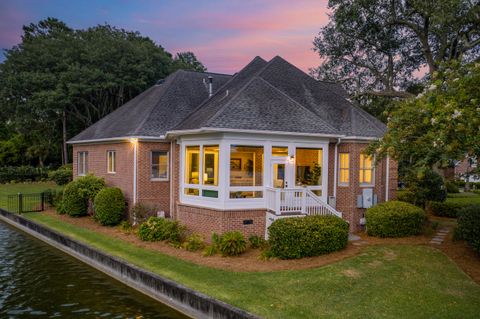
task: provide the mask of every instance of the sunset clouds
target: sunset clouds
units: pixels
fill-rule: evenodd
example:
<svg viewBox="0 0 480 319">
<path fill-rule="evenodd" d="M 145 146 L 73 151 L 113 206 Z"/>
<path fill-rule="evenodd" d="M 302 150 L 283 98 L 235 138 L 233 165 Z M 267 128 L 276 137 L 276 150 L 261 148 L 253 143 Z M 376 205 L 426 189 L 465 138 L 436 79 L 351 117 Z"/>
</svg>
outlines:
<svg viewBox="0 0 480 319">
<path fill-rule="evenodd" d="M 328 22 L 327 9 L 327 1 L 299 0 L 294 1 L 276 0 L 253 1 L 249 0 L 209 1 L 205 0 L 173 1 L 80 1 L 76 2 L 52 1 L 36 1 L 32 0 L 0 4 L 0 47 L 9 48 L 20 40 L 21 26 L 50 16 L 59 18 L 72 27 L 81 28 L 98 24 L 107 23 L 130 30 L 136 30 L 151 38 L 172 53 L 189 50 L 194 52 L 210 71 L 230 73 L 236 72 L 257 54 L 267 59 L 279 54 L 304 70 L 317 66 L 320 62 L 319 58 L 312 50 L 312 41 L 322 26 Z"/>
</svg>

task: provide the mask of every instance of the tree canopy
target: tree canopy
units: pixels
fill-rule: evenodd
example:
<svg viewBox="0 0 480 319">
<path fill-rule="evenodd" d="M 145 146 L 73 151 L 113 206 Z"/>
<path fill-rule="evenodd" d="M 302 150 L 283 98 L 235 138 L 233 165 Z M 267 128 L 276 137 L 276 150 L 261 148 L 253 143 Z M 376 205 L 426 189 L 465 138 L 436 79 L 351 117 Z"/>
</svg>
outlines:
<svg viewBox="0 0 480 319">
<path fill-rule="evenodd" d="M 178 53 L 175 58 L 161 46 L 139 33 L 116 28 L 107 24 L 79 30 L 72 29 L 63 22 L 52 17 L 24 27 L 21 43 L 6 51 L 6 60 L 0 66 L 0 104 L 3 136 L 0 136 L 0 151 L 11 146 L 7 141 L 20 138 L 28 145 L 26 153 L 32 164 L 44 164 L 48 162 L 68 162 L 65 141 L 123 104 L 168 74 L 180 68 L 204 71 L 204 67 L 191 52 Z M 3 155 L 0 159 L 0 165 L 12 165 L 13 158 Z"/>
</svg>

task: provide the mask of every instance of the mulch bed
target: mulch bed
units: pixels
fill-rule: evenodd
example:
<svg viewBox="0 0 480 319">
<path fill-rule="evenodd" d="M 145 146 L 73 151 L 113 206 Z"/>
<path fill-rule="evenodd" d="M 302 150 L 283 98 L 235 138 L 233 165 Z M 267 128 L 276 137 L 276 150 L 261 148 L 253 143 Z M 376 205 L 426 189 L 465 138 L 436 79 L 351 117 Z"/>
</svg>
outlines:
<svg viewBox="0 0 480 319">
<path fill-rule="evenodd" d="M 269 260 L 260 260 L 261 253 L 259 249 L 249 249 L 242 255 L 235 257 L 228 257 L 214 256 L 204 257 L 201 251 L 191 252 L 183 249 L 175 248 L 164 242 L 142 242 L 134 233 L 125 233 L 118 227 L 106 227 L 98 224 L 90 217 L 73 218 L 67 215 L 58 215 L 52 209 L 43 213 L 68 223 L 128 242 L 138 247 L 145 248 L 201 265 L 219 269 L 243 272 L 253 272 L 306 269 L 318 267 L 337 262 L 359 254 L 369 245 L 423 245 L 433 247 L 440 250 L 453 261 L 476 282 L 480 284 L 480 256 L 471 249 L 463 242 L 453 242 L 451 239 L 453 231 L 449 233 L 446 241 L 441 245 L 434 246 L 429 244 L 431 236 L 415 236 L 403 238 L 381 238 L 371 237 L 363 233 L 359 233 L 360 241 L 350 242 L 344 250 L 326 255 L 295 260 L 282 260 L 274 258 Z"/>
</svg>

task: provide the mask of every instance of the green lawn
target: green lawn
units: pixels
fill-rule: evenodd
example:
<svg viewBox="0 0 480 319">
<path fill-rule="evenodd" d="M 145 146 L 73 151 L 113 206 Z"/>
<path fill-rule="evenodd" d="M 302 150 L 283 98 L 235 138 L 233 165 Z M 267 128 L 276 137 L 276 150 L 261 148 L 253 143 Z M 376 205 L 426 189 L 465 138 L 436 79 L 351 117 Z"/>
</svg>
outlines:
<svg viewBox="0 0 480 319">
<path fill-rule="evenodd" d="M 453 203 L 464 204 L 479 204 L 480 206 L 480 194 L 472 193 L 469 192 L 467 193 L 448 194 L 447 202 Z"/>
<path fill-rule="evenodd" d="M 6 184 L 0 184 L 0 208 L 7 208 L 7 196 L 13 194 L 23 193 L 25 194 L 34 193 L 38 193 L 50 189 L 54 189 L 59 190 L 63 187 L 57 185 L 52 182 L 38 182 L 34 183 L 28 183 Z"/>
<path fill-rule="evenodd" d="M 254 273 L 224 271 L 194 264 L 150 250 L 137 247 L 124 241 L 93 232 L 89 230 L 60 221 L 50 216 L 39 213 L 29 213 L 24 216 L 54 229 L 125 260 L 231 304 L 267 318 L 466 318 L 477 318 L 480 311 L 480 286 L 475 283 L 448 258 L 437 250 L 424 246 L 392 245 L 373 246 L 367 247 L 364 253 L 330 265 L 318 268 L 305 270 Z"/>
</svg>

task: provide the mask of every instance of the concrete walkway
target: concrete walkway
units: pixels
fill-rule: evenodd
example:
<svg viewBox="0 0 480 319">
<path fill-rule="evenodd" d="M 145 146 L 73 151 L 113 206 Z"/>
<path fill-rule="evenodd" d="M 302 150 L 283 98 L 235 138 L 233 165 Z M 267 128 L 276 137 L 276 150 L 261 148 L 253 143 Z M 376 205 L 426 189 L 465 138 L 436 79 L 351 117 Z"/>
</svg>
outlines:
<svg viewBox="0 0 480 319">
<path fill-rule="evenodd" d="M 434 237 L 431 239 L 430 244 L 432 244 L 439 245 L 443 243 L 448 233 L 450 232 L 451 228 L 449 227 L 444 227 L 440 229 L 439 229 Z"/>
</svg>

